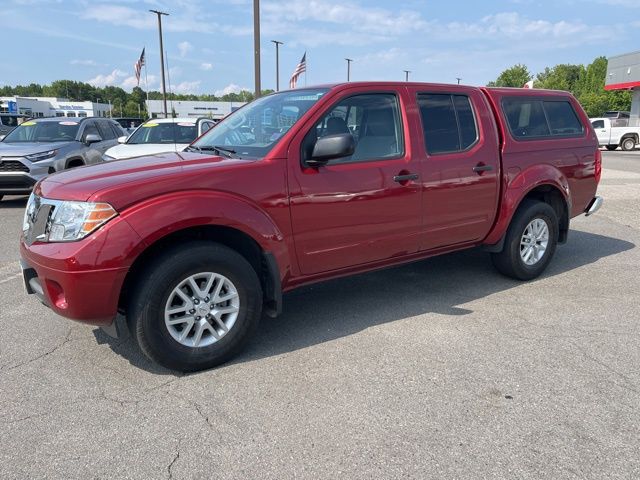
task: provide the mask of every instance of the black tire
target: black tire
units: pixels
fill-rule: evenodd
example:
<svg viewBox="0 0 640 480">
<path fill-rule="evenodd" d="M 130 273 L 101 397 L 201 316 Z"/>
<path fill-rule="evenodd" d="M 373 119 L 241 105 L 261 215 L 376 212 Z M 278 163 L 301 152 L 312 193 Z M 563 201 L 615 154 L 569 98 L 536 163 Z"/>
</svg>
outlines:
<svg viewBox="0 0 640 480">
<path fill-rule="evenodd" d="M 624 138 L 621 142 L 621 147 L 623 151 L 630 151 L 635 149 L 636 142 L 634 138 L 630 137 L 626 137 L 628 138 Z"/>
<path fill-rule="evenodd" d="M 606 145 L 606 149 L 610 151 L 613 151 L 617 149 L 618 147 L 618 145 Z"/>
<path fill-rule="evenodd" d="M 551 260 L 556 250 L 559 232 L 559 222 L 555 211 L 548 203 L 532 200 L 525 200 L 521 204 L 513 218 L 507 232 L 502 252 L 491 254 L 492 262 L 499 272 L 506 276 L 520 280 L 530 280 L 539 276 L 545 269 Z M 540 259 L 533 265 L 527 265 L 521 257 L 521 240 L 527 226 L 536 218 L 544 220 L 549 230 L 549 238 L 546 250 Z"/>
<path fill-rule="evenodd" d="M 4 195 L 0 195 L 0 201 L 2 201 Z"/>
<path fill-rule="evenodd" d="M 262 304 L 262 290 L 257 274 L 247 260 L 234 250 L 216 243 L 204 241 L 194 241 L 174 247 L 155 260 L 139 277 L 139 283 L 128 305 L 127 317 L 132 334 L 144 354 L 152 360 L 169 369 L 187 372 L 212 368 L 227 361 L 239 353 L 245 346 L 258 325 L 261 316 Z M 231 281 L 236 288 L 240 302 L 238 315 L 233 325 L 225 335 L 210 345 L 196 348 L 183 345 L 171 336 L 164 319 L 164 310 L 170 294 L 179 283 L 190 276 L 202 272 L 211 272 L 223 275 Z"/>
</svg>

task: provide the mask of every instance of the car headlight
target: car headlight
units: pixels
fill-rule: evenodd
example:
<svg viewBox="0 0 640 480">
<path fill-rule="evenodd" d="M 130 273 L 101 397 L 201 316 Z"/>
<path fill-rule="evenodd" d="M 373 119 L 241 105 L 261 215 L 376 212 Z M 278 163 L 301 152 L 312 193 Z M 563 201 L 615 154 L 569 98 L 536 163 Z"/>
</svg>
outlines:
<svg viewBox="0 0 640 480">
<path fill-rule="evenodd" d="M 47 230 L 49 233 L 47 239 L 50 242 L 63 242 L 80 240 L 98 228 L 117 215 L 117 213 L 113 207 L 106 203 L 79 202 L 77 201 L 62 201 L 56 207 L 48 222 L 48 226 Z"/>
<path fill-rule="evenodd" d="M 51 151 L 47 151 L 28 155 L 25 156 L 26 159 L 32 162 L 36 162 L 52 158 L 56 156 L 58 152 L 58 150 L 49 150 Z"/>
</svg>

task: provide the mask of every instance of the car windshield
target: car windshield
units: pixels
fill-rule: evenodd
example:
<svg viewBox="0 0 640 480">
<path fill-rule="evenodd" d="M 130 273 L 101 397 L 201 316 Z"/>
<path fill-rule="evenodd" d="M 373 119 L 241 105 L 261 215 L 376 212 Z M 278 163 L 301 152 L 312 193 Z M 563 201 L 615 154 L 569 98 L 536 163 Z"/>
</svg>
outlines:
<svg viewBox="0 0 640 480">
<path fill-rule="evenodd" d="M 31 142 L 62 142 L 75 140 L 79 127 L 79 123 L 74 121 L 44 121 L 40 122 L 32 121 L 28 121 L 23 123 L 10 132 L 3 141 L 8 143 Z"/>
<path fill-rule="evenodd" d="M 189 144 L 197 137 L 197 131 L 195 122 L 174 122 L 164 123 L 149 121 L 138 128 L 131 136 L 126 144 L 172 144 L 176 143 Z"/>
<path fill-rule="evenodd" d="M 275 145 L 280 138 L 324 95 L 329 89 L 299 89 L 265 96 L 241 108 L 217 124 L 195 143 L 193 147 L 203 149 L 217 147 L 230 151 L 240 157 L 260 158 L 265 156 Z"/>
</svg>

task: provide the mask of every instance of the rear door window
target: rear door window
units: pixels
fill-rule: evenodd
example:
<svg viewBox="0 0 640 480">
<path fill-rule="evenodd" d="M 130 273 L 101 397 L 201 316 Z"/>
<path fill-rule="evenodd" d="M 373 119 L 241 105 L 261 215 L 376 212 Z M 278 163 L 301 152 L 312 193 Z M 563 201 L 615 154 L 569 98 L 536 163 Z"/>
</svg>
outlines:
<svg viewBox="0 0 640 480">
<path fill-rule="evenodd" d="M 428 93 L 422 93 L 417 95 L 420 111 L 426 148 L 429 154 L 451 153 L 466 150 L 476 142 L 478 136 L 475 118 L 469 98 L 465 95 L 459 95 Z"/>
<path fill-rule="evenodd" d="M 605 129 L 604 120 L 598 120 L 592 122 L 592 125 L 594 129 Z"/>
</svg>

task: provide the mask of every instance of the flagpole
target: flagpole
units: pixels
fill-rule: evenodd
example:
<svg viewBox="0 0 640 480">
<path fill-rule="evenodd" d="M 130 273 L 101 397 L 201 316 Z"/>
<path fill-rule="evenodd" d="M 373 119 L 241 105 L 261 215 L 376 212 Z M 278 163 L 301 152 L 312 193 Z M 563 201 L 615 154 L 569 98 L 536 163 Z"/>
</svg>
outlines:
<svg viewBox="0 0 640 480">
<path fill-rule="evenodd" d="M 306 56 L 307 52 L 305 50 L 305 73 L 305 88 L 307 85 L 307 76 L 308 64 L 309 64 L 308 60 Z"/>
<path fill-rule="evenodd" d="M 146 100 L 146 107 L 147 117 L 150 117 L 149 112 L 149 94 L 148 83 L 147 68 L 146 53 L 145 56 L 144 62 L 145 74 L 145 80 Z M 146 46 L 143 48 L 146 49 Z"/>
</svg>

